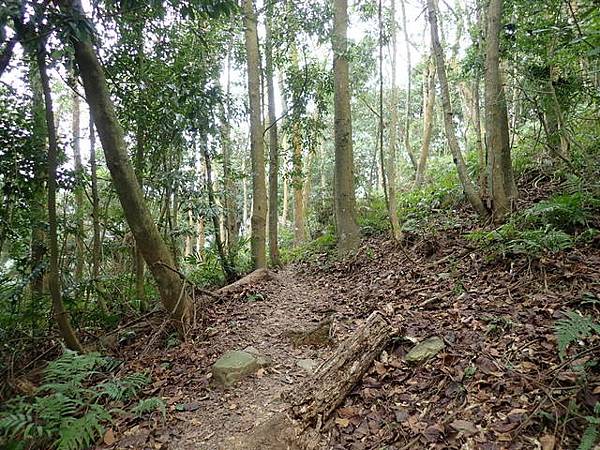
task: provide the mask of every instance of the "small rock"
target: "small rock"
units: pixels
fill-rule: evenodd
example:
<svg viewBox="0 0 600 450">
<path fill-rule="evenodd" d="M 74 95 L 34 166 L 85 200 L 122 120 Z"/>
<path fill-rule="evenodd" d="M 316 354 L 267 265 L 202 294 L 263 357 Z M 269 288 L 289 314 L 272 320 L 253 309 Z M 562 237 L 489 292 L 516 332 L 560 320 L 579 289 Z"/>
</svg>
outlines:
<svg viewBox="0 0 600 450">
<path fill-rule="evenodd" d="M 413 347 L 405 357 L 405 361 L 410 362 L 420 362 L 430 358 L 434 356 L 438 353 L 445 348 L 444 342 L 441 338 L 437 337 L 432 337 L 425 340 Z"/>
<path fill-rule="evenodd" d="M 224 386 L 228 386 L 253 373 L 263 366 L 268 365 L 268 361 L 264 358 L 255 355 L 248 352 L 236 350 L 227 352 L 212 365 L 212 374 L 216 382 Z"/>
<path fill-rule="evenodd" d="M 296 361 L 296 365 L 305 371 L 310 374 L 313 374 L 317 366 L 317 362 L 311 359 L 300 359 Z"/>
</svg>

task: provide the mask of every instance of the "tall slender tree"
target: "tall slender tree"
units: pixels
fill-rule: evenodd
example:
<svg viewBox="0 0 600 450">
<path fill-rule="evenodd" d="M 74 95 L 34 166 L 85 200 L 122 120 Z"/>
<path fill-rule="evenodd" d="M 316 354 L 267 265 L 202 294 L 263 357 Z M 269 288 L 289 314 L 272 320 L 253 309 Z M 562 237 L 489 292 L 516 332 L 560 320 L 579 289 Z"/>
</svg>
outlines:
<svg viewBox="0 0 600 450">
<path fill-rule="evenodd" d="M 267 91 L 268 99 L 269 137 L 269 205 L 268 220 L 269 252 L 271 264 L 275 266 L 280 266 L 278 239 L 278 181 L 279 159 L 278 127 L 275 108 L 274 71 L 273 62 L 273 46 L 272 27 L 273 5 L 270 1 L 267 6 L 267 12 L 265 26 L 266 33 L 265 50 L 265 62 Z"/>
<path fill-rule="evenodd" d="M 433 51 L 435 60 L 438 79 L 441 91 L 442 103 L 446 138 L 452 154 L 457 170 L 458 175 L 466 197 L 478 214 L 482 217 L 488 217 L 488 211 L 471 180 L 461 151 L 459 146 L 454 124 L 453 119 L 453 112 L 447 78 L 445 64 L 444 52 L 439 37 L 437 17 L 437 9 L 434 0 L 427 0 L 428 13 Z"/>
<path fill-rule="evenodd" d="M 244 35 L 246 47 L 246 56 L 248 68 L 248 94 L 250 110 L 250 157 L 252 164 L 252 215 L 251 219 L 252 233 L 250 240 L 250 245 L 252 256 L 252 266 L 256 269 L 267 266 L 266 247 L 267 197 L 267 188 L 265 184 L 265 149 L 263 139 L 263 129 L 261 117 L 260 84 L 260 58 L 258 52 L 258 33 L 256 27 L 256 16 L 252 0 L 244 0 Z"/>
<path fill-rule="evenodd" d="M 492 201 L 493 216 L 495 220 L 502 221 L 511 211 L 513 202 L 516 198 L 517 191 L 512 168 L 507 107 L 504 89 L 500 73 L 500 37 L 503 1 L 499 0 L 490 0 L 487 9 L 487 21 L 485 44 L 485 108 L 486 140 L 488 151 L 488 169 L 489 191 Z"/>
<path fill-rule="evenodd" d="M 250 117 L 252 184 L 252 206 L 251 227 L 252 231 L 251 242 L 251 252 L 252 264 L 255 269 L 266 267 L 266 217 L 267 199 L 265 179 L 265 163 L 262 120 L 261 119 L 260 62 L 258 47 L 257 20 L 252 0 L 243 0 L 243 18 L 247 65 L 249 103 Z"/>
<path fill-rule="evenodd" d="M 58 253 L 56 200 L 57 184 L 58 146 L 49 77 L 47 73 L 46 58 L 46 45 L 45 38 L 38 37 L 37 61 L 44 99 L 48 142 L 48 163 L 47 167 L 48 179 L 47 183 L 48 189 L 48 236 L 49 258 L 49 271 L 48 276 L 49 288 L 52 300 L 53 312 L 66 345 L 71 350 L 83 352 L 83 348 L 71 324 L 68 312 L 65 307 L 62 296 L 59 268 Z"/>
<path fill-rule="evenodd" d="M 399 222 L 397 210 L 396 187 L 397 183 L 396 164 L 396 153 L 398 114 L 396 78 L 397 48 L 396 5 L 395 0 L 391 0 L 390 10 L 391 22 L 390 30 L 391 36 L 392 57 L 391 66 L 391 84 L 390 88 L 391 92 L 389 101 L 390 117 L 388 141 L 387 181 L 388 189 L 388 205 L 390 221 L 392 229 L 392 234 L 395 240 L 400 240 L 402 235 Z M 410 94 L 407 94 L 407 106 L 410 99 Z M 408 134 L 407 126 L 404 133 Z M 407 148 L 408 153 L 411 154 L 408 146 Z M 409 112 L 406 113 L 408 118 Z"/>
<path fill-rule="evenodd" d="M 175 270 L 173 257 L 161 236 L 146 204 L 128 155 L 122 128 L 117 119 L 107 86 L 105 76 L 91 43 L 91 37 L 78 35 L 71 37 L 77 63 L 87 98 L 103 149 L 112 180 L 125 214 L 126 219 L 143 256 L 157 284 L 163 304 L 176 321 L 183 332 L 192 317 L 192 303 L 186 291 L 183 281 Z M 76 21 L 86 17 L 79 0 L 61 0 L 60 4 L 65 14 Z"/>
<path fill-rule="evenodd" d="M 423 130 L 420 154 L 415 179 L 415 186 L 418 188 L 422 186 L 424 182 L 426 169 L 429 153 L 433 127 L 433 121 L 436 91 L 435 90 L 436 85 L 435 81 L 436 77 L 436 71 L 433 56 L 432 54 L 430 60 L 426 67 L 426 75 L 424 78 L 424 88 L 423 123 Z"/>
<path fill-rule="evenodd" d="M 347 27 L 348 23 L 347 0 L 334 0 L 334 22 L 332 43 L 334 56 L 334 137 L 335 145 L 335 167 L 334 184 L 336 227 L 339 251 L 343 254 L 358 247 L 359 241 L 359 230 L 356 222 L 354 180 L 354 169 L 350 99 L 349 70 L 347 55 Z"/>
</svg>

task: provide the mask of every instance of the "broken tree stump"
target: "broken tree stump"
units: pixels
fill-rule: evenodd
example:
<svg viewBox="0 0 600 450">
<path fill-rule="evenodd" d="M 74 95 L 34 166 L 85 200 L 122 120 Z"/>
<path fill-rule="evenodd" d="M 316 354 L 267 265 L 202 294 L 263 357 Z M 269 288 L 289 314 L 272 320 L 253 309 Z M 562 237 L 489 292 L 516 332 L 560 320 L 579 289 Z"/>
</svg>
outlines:
<svg viewBox="0 0 600 450">
<path fill-rule="evenodd" d="M 373 362 L 388 344 L 395 332 L 381 313 L 376 311 L 371 314 L 363 325 L 352 335 L 339 345 L 333 356 L 316 369 L 315 373 L 296 389 L 283 396 L 289 405 L 285 410 L 259 425 L 251 432 L 242 436 L 235 437 L 222 448 L 241 450 L 284 450 L 288 449 L 309 450 L 322 448 L 318 432 L 321 425 L 344 400 L 353 388 L 362 378 Z"/>
<path fill-rule="evenodd" d="M 216 294 L 221 297 L 238 293 L 244 290 L 247 285 L 251 285 L 259 282 L 276 280 L 277 276 L 272 271 L 262 268 L 254 271 L 231 284 L 225 286 L 216 291 Z"/>
</svg>

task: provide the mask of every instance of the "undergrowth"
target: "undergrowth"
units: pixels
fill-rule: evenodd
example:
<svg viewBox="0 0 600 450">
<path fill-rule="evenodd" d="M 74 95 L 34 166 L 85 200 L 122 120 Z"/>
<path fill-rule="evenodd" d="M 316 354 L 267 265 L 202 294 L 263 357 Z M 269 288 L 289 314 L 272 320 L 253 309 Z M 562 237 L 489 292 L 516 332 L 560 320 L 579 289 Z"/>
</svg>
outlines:
<svg viewBox="0 0 600 450">
<path fill-rule="evenodd" d="M 467 237 L 481 246 L 492 257 L 516 255 L 525 255 L 529 257 L 538 257 L 545 253 L 555 253 L 591 242 L 599 233 L 597 226 L 600 209 L 600 198 L 589 192 L 583 191 L 569 193 L 561 193 L 539 202 L 524 210 L 513 215 L 508 222 L 491 231 L 481 230 L 469 233 Z"/>
<path fill-rule="evenodd" d="M 66 349 L 62 356 L 48 365 L 44 372 L 42 383 L 34 392 L 32 396 L 22 396 L 14 398 L 7 402 L 0 413 L 0 447 L 13 450 L 38 449 L 76 450 L 88 448 L 104 435 L 106 425 L 112 422 L 119 416 L 129 416 L 140 417 L 148 413 L 158 411 L 165 415 L 165 406 L 162 400 L 155 397 L 139 400 L 138 398 L 142 390 L 151 380 L 146 373 L 134 373 L 120 377 L 113 374 L 120 365 L 120 361 L 91 353 L 81 355 Z"/>
<path fill-rule="evenodd" d="M 570 347 L 579 347 L 579 352 L 572 356 L 574 369 L 578 376 L 578 385 L 583 388 L 587 386 L 588 373 L 600 364 L 597 358 L 582 359 L 583 363 L 577 363 L 578 359 L 598 346 L 591 345 L 600 335 L 600 322 L 590 317 L 582 315 L 574 311 L 567 311 L 564 317 L 556 322 L 555 327 L 559 356 L 566 363 L 567 352 Z M 589 450 L 593 449 L 600 436 L 599 428 L 600 424 L 600 402 L 596 401 L 592 406 L 574 398 L 568 411 L 571 415 L 584 421 L 585 427 L 577 450 Z"/>
</svg>

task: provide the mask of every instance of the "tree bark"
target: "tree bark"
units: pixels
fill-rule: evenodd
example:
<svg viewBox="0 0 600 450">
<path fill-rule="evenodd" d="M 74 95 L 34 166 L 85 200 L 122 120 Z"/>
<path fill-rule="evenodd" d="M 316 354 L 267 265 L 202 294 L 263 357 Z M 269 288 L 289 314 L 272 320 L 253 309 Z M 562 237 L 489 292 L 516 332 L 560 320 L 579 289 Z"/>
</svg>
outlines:
<svg viewBox="0 0 600 450">
<path fill-rule="evenodd" d="M 393 239 L 399 242 L 402 237 L 402 233 L 400 227 L 397 210 L 396 189 L 397 182 L 396 167 L 396 155 L 397 127 L 398 117 L 397 108 L 396 67 L 397 60 L 396 55 L 397 51 L 396 26 L 396 13 L 395 0 L 391 0 L 390 15 L 391 13 L 391 41 L 392 45 L 391 88 L 390 102 L 389 106 L 390 110 L 390 119 L 388 141 L 387 183 L 388 185 L 388 207 Z M 408 142 L 409 108 L 408 103 L 410 100 L 410 90 L 407 93 L 406 126 L 405 133 L 405 145 L 409 154 L 411 153 L 409 149 Z M 402 6 L 404 13 L 404 4 Z M 409 72 L 409 81 L 410 79 L 410 70 Z"/>
<path fill-rule="evenodd" d="M 405 0 L 400 0 L 403 23 L 403 28 L 406 51 L 407 77 L 406 103 L 405 108 L 404 144 L 414 170 L 416 171 L 418 167 L 418 163 L 411 147 L 410 140 L 410 116 L 411 102 L 412 80 L 412 69 L 411 58 L 410 43 L 408 33 L 407 21 L 405 4 Z"/>
<path fill-rule="evenodd" d="M 257 21 L 252 0 L 243 0 L 243 16 L 248 77 L 248 86 L 250 117 L 252 178 L 252 196 L 253 200 L 251 222 L 251 251 L 252 265 L 255 269 L 266 267 L 266 218 L 267 198 L 265 180 L 265 164 L 263 134 L 263 129 L 261 120 L 260 67 L 258 48 Z"/>
<path fill-rule="evenodd" d="M 72 101 L 72 127 L 73 149 L 74 164 L 76 183 L 74 191 L 75 203 L 75 263 L 75 279 L 79 282 L 82 280 L 84 268 L 84 224 L 83 220 L 84 214 L 83 210 L 84 206 L 83 175 L 83 169 L 80 146 L 81 137 L 80 126 L 80 99 L 78 94 L 75 90 L 76 84 L 74 77 L 72 89 L 74 90 L 71 95 Z"/>
<path fill-rule="evenodd" d="M 90 154 L 91 188 L 92 214 L 93 237 L 92 248 L 92 260 L 91 275 L 92 281 L 96 286 L 98 293 L 99 291 L 97 284 L 99 280 L 101 261 L 102 255 L 100 223 L 100 213 L 97 170 L 95 131 L 94 130 L 93 118 L 90 113 L 89 130 Z M 109 312 L 104 296 L 100 293 L 97 298 L 100 309 L 105 313 Z"/>
<path fill-rule="evenodd" d="M 226 282 L 230 283 L 237 279 L 237 274 L 235 270 L 232 266 L 223 246 L 219 217 L 217 214 L 211 213 L 215 238 L 215 243 Z M 208 153 L 206 136 L 203 136 L 200 143 L 201 149 L 205 163 L 206 171 L 206 183 L 208 196 L 208 200 L 210 208 L 213 212 L 217 210 L 214 192 L 212 182 L 212 169 L 210 157 Z"/>
<path fill-rule="evenodd" d="M 231 261 L 235 261 L 235 254 L 237 250 L 239 234 L 239 229 L 238 214 L 236 196 L 237 191 L 235 182 L 233 178 L 231 156 L 230 127 L 230 75 L 231 71 L 230 62 L 230 51 L 228 51 L 226 73 L 227 73 L 226 90 L 226 102 L 227 108 L 223 107 L 222 145 L 223 159 L 224 195 L 223 195 L 225 219 L 225 224 L 227 251 Z"/>
<path fill-rule="evenodd" d="M 432 54 L 430 62 L 427 67 L 428 73 L 426 79 L 426 84 L 427 88 L 426 92 L 423 119 L 423 134 L 420 155 L 415 180 L 415 187 L 420 188 L 424 182 L 426 169 L 429 153 L 433 126 L 433 122 L 436 90 L 435 92 L 435 87 L 436 71 L 433 56 Z"/>
<path fill-rule="evenodd" d="M 42 298 L 44 289 L 44 260 L 46 253 L 46 229 L 45 224 L 47 219 L 46 170 L 40 161 L 34 165 L 32 184 L 32 198 L 30 206 L 32 224 L 31 243 L 31 267 L 32 271 L 31 282 L 32 297 L 37 302 Z M 43 91 L 38 68 L 32 63 L 29 70 L 29 77 L 32 93 L 32 115 L 33 127 L 31 141 L 32 146 L 43 159 L 47 159 L 47 129 L 45 119 L 45 115 Z"/>
<path fill-rule="evenodd" d="M 292 136 L 293 156 L 292 161 L 293 165 L 292 174 L 293 199 L 294 203 L 294 245 L 300 245 L 305 241 L 306 237 L 304 219 L 303 189 L 304 183 L 302 141 L 298 124 L 294 123 L 292 126 Z"/>
<path fill-rule="evenodd" d="M 58 147 L 50 87 L 50 82 L 46 67 L 46 58 L 45 39 L 39 38 L 37 53 L 37 61 L 44 99 L 45 107 L 45 117 L 47 129 L 48 141 L 48 226 L 49 266 L 48 279 L 54 315 L 58 324 L 61 335 L 69 349 L 80 352 L 84 351 L 72 327 L 68 313 L 63 303 L 60 279 L 58 258 L 56 202 L 57 183 L 56 179 L 58 162 Z"/>
<path fill-rule="evenodd" d="M 359 231 L 356 221 L 355 206 L 354 173 L 350 100 L 349 71 L 347 56 L 347 27 L 348 23 L 347 0 L 334 0 L 334 23 L 333 34 L 334 72 L 334 129 L 335 151 L 335 167 L 334 184 L 336 228 L 339 253 L 346 253 L 357 248 L 359 243 Z"/>
<path fill-rule="evenodd" d="M 473 184 L 470 178 L 459 146 L 453 121 L 453 114 L 446 73 L 445 66 L 443 49 L 441 45 L 438 33 L 437 16 L 437 11 L 434 4 L 434 0 L 427 0 L 431 37 L 435 60 L 437 73 L 441 91 L 444 116 L 444 121 L 446 137 L 457 169 L 458 175 L 466 197 L 478 214 L 482 217 L 488 217 L 488 211 Z"/>
<path fill-rule="evenodd" d="M 502 0 L 490 0 L 487 10 L 487 28 L 485 44 L 486 51 L 485 60 L 485 109 L 486 137 L 488 152 L 488 165 L 490 192 L 494 220 L 501 221 L 511 212 L 513 203 L 517 194 L 512 167 L 509 134 L 507 108 L 503 84 L 500 75 L 500 61 L 499 57 L 500 49 L 499 40 L 501 28 L 502 10 Z"/>
<path fill-rule="evenodd" d="M 75 51 L 75 58 L 79 68 L 86 95 L 103 148 L 108 168 L 125 214 L 126 219 L 143 256 L 158 286 L 162 302 L 167 310 L 178 323 L 180 330 L 184 331 L 192 315 L 192 303 L 184 288 L 182 280 L 174 270 L 174 260 L 159 232 L 145 203 L 142 191 L 135 176 L 134 170 L 128 156 L 122 129 L 117 119 L 102 69 L 93 48 L 89 36 L 81 39 L 73 39 L 72 43 Z M 69 15 L 79 17 L 84 16 L 79 0 L 62 0 L 61 4 Z"/>
<path fill-rule="evenodd" d="M 268 104 L 269 132 L 269 208 L 268 215 L 269 253 L 272 266 L 281 266 L 279 254 L 278 237 L 278 187 L 279 153 L 278 124 L 276 122 L 274 78 L 273 57 L 272 23 L 273 9 L 272 3 L 268 2 L 267 16 L 265 25 L 266 31 L 266 63 L 265 67 L 266 69 Z"/>
</svg>

